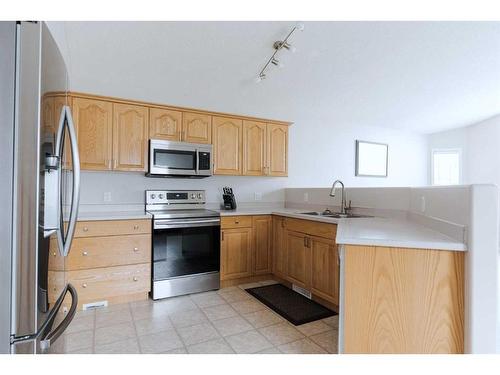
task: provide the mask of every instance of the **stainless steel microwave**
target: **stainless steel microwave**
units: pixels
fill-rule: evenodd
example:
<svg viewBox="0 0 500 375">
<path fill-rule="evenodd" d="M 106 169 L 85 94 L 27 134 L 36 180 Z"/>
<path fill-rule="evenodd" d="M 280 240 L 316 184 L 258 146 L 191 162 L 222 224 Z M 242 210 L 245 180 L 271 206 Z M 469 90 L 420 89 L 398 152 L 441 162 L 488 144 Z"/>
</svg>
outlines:
<svg viewBox="0 0 500 375">
<path fill-rule="evenodd" d="M 200 178 L 212 176 L 212 145 L 204 144 L 196 144 L 184 142 L 179 142 L 151 139 L 149 146 L 149 167 L 146 176 L 153 177 L 181 177 Z"/>
</svg>

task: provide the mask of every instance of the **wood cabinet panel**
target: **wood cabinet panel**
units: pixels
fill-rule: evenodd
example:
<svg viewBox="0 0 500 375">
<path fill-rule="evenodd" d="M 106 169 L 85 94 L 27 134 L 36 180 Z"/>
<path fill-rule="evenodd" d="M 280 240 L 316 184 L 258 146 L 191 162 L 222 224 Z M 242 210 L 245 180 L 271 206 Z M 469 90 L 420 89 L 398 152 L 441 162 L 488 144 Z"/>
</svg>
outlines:
<svg viewBox="0 0 500 375">
<path fill-rule="evenodd" d="M 228 229 L 222 230 L 221 249 L 221 280 L 228 280 L 251 276 L 252 274 L 252 254 L 253 250 L 252 237 L 252 228 L 241 228 L 237 229 Z"/>
<path fill-rule="evenodd" d="M 242 120 L 223 117 L 213 117 L 213 138 L 214 160 L 214 174 L 225 175 L 242 175 Z"/>
<path fill-rule="evenodd" d="M 311 273 L 311 283 L 310 285 L 312 293 L 324 299 L 337 305 L 339 304 L 338 295 L 339 260 L 336 246 L 334 240 L 314 236 L 310 236 L 310 251 L 312 272 Z"/>
<path fill-rule="evenodd" d="M 113 169 L 124 171 L 145 171 L 147 164 L 148 123 L 148 108 L 141 106 L 114 103 L 113 108 Z"/>
<path fill-rule="evenodd" d="M 79 301 L 79 306 L 85 303 L 101 301 L 122 296 L 140 293 L 147 293 L 150 289 L 151 279 L 150 274 L 151 266 L 150 262 L 145 264 L 131 265 L 103 268 L 73 271 L 66 272 L 66 281 L 72 284 L 77 290 Z"/>
<path fill-rule="evenodd" d="M 54 105 L 54 97 L 47 95 L 43 97 L 41 105 L 41 114 L 42 126 L 45 132 L 48 133 L 55 134 L 57 126 L 55 122 Z"/>
<path fill-rule="evenodd" d="M 182 140 L 186 142 L 207 144 L 211 144 L 212 132 L 212 116 L 206 114 L 191 112 L 183 112 L 182 131 Z"/>
<path fill-rule="evenodd" d="M 268 174 L 271 176 L 288 176 L 288 126 L 275 124 L 267 124 L 267 144 Z"/>
<path fill-rule="evenodd" d="M 267 150 L 266 148 L 267 128 L 265 123 L 253 121 L 245 121 L 243 123 L 243 174 L 246 175 L 261 176 L 267 174 L 266 155 Z"/>
<path fill-rule="evenodd" d="M 81 221 L 77 222 L 74 236 L 75 238 L 84 237 L 93 237 L 112 236 L 136 234 L 151 234 L 152 223 L 150 219 L 139 219 L 137 220 L 120 220 L 98 221 Z"/>
<path fill-rule="evenodd" d="M 257 216 L 253 216 L 254 249 L 254 253 L 253 270 L 255 274 L 264 274 L 271 273 L 272 269 L 272 248 L 271 250 L 272 242 L 272 220 L 270 215 L 261 215 Z"/>
<path fill-rule="evenodd" d="M 63 265 L 58 269 L 69 271 L 74 270 L 98 268 L 134 264 L 147 263 L 151 261 L 151 234 L 145 234 L 143 235 L 129 235 L 117 236 L 95 237 L 75 238 L 72 244 L 70 252 L 66 258 L 60 256 L 57 250 L 57 241 L 51 241 L 50 257 L 49 264 L 52 263 L 54 267 Z"/>
<path fill-rule="evenodd" d="M 244 215 L 240 216 L 231 216 L 221 217 L 221 228 L 223 229 L 240 228 L 248 227 L 252 227 L 252 216 L 247 216 Z"/>
<path fill-rule="evenodd" d="M 348 245 L 345 249 L 344 309 L 344 353 L 464 353 L 464 253 L 440 250 L 373 247 Z"/>
<path fill-rule="evenodd" d="M 182 112 L 158 108 L 149 108 L 149 138 L 154 139 L 160 139 L 174 141 L 180 141 L 182 132 Z"/>
<path fill-rule="evenodd" d="M 303 288 L 307 289 L 309 285 L 311 263 L 310 262 L 311 259 L 309 250 L 306 246 L 307 236 L 302 233 L 287 230 L 286 233 L 287 268 L 287 280 Z"/>
<path fill-rule="evenodd" d="M 273 245 L 272 250 L 273 268 L 272 273 L 282 278 L 286 278 L 287 251 L 286 250 L 286 235 L 284 225 L 284 218 L 279 216 L 273 216 L 272 219 L 273 230 L 272 231 Z"/>
<path fill-rule="evenodd" d="M 73 116 L 77 134 L 81 169 L 94 170 L 111 170 L 112 150 L 112 104 L 108 102 L 98 100 L 86 99 L 75 97 L 72 102 Z"/>
<path fill-rule="evenodd" d="M 285 227 L 290 230 L 307 234 L 309 235 L 327 238 L 335 238 L 336 232 L 336 225 L 320 222 L 309 220 L 298 219 L 290 218 L 285 218 Z"/>
</svg>

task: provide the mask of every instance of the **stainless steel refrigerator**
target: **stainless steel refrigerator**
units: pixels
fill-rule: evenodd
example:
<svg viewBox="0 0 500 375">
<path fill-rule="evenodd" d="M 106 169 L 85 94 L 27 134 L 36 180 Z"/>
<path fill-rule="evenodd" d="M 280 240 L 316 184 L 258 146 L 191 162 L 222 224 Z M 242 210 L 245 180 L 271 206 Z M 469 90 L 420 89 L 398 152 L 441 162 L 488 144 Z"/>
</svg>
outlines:
<svg viewBox="0 0 500 375">
<path fill-rule="evenodd" d="M 79 158 L 75 130 L 68 101 L 68 74 L 64 60 L 46 24 L 42 22 L 0 22 L 0 186 L 0 234 L 2 241 L 0 252 L 0 353 L 38 353 L 50 351 L 74 316 L 78 299 L 75 289 L 69 284 L 63 283 L 60 289 L 54 291 L 56 298 L 50 299 L 48 290 L 49 238 L 56 244 L 57 251 L 66 256 L 70 249 L 78 212 L 80 177 Z M 48 97 L 57 97 L 58 107 Z"/>
</svg>

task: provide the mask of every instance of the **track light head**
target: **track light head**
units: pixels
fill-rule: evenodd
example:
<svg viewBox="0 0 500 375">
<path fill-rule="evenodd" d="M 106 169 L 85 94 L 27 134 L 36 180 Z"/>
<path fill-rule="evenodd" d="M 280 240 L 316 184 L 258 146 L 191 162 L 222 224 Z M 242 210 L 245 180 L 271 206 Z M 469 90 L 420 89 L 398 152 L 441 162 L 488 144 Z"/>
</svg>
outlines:
<svg viewBox="0 0 500 375">
<path fill-rule="evenodd" d="M 275 58 L 272 58 L 271 63 L 279 68 L 283 68 L 284 66 L 284 64 Z"/>
</svg>

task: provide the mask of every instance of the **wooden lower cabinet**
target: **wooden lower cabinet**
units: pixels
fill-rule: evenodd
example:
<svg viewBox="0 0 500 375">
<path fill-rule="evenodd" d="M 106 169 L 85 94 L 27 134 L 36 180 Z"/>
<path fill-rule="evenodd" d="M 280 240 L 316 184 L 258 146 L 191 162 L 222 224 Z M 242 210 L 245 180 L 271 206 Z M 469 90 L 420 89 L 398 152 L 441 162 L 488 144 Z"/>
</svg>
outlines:
<svg viewBox="0 0 500 375">
<path fill-rule="evenodd" d="M 408 354 L 439 353 L 464 353 L 464 252 L 422 249 L 412 249 L 346 245 L 344 255 L 345 268 L 344 277 L 344 353 L 404 353 Z"/>
<path fill-rule="evenodd" d="M 339 271 L 340 263 L 336 245 L 334 240 L 320 237 L 312 236 L 309 241 L 310 243 L 311 271 L 310 287 L 312 293 L 324 299 L 334 303 L 335 305 L 339 305 Z"/>
<path fill-rule="evenodd" d="M 50 238 L 50 250 L 48 284 L 49 303 L 54 303 L 66 284 L 70 283 L 77 289 L 78 297 L 78 309 L 84 304 L 105 301 L 109 304 L 120 303 L 141 299 L 146 299 L 151 285 L 151 219 L 134 220 L 83 221 L 76 223 L 75 236 L 68 257 L 60 257 L 56 238 Z"/>
<path fill-rule="evenodd" d="M 254 257 L 253 268 L 255 274 L 268 274 L 272 272 L 272 221 L 271 216 L 267 215 L 253 216 L 253 226 L 254 248 Z"/>
<path fill-rule="evenodd" d="M 287 260 L 286 256 L 285 237 L 284 218 L 280 216 L 272 216 L 272 260 L 273 264 L 272 269 L 272 273 L 277 276 L 281 278 L 286 278 L 286 266 Z"/>
<path fill-rule="evenodd" d="M 262 215 L 248 216 L 227 216 L 221 218 L 221 281 L 247 278 L 253 276 L 271 274 L 272 270 L 272 219 L 271 215 Z"/>
<path fill-rule="evenodd" d="M 235 279 L 251 276 L 253 274 L 252 269 L 252 252 L 253 254 L 252 228 L 240 228 L 236 229 L 222 229 L 221 248 L 221 281 Z"/>
<path fill-rule="evenodd" d="M 307 236 L 302 233 L 291 231 L 286 231 L 287 271 L 286 276 L 287 280 L 303 288 L 308 289 L 309 284 L 311 262 L 310 253 L 307 244 Z"/>
</svg>

